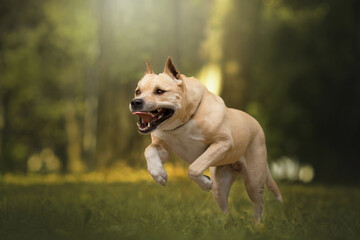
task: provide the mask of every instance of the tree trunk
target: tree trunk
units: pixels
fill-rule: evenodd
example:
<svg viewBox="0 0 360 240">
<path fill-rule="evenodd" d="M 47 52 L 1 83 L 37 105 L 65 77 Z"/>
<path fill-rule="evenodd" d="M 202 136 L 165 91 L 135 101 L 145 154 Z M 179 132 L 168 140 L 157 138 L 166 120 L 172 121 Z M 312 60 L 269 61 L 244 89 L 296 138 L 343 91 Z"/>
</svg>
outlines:
<svg viewBox="0 0 360 240">
<path fill-rule="evenodd" d="M 97 131 L 96 136 L 96 158 L 95 167 L 99 169 L 103 169 L 109 166 L 113 158 L 112 144 L 111 134 L 113 130 L 111 129 L 112 123 L 112 119 L 114 116 L 114 111 L 111 110 L 112 104 L 112 89 L 109 82 L 109 67 L 108 61 L 111 49 L 111 39 L 113 39 L 111 18 L 111 6 L 113 2 L 110 0 L 103 0 L 98 2 L 99 16 L 98 38 L 99 56 L 96 66 L 97 71 L 98 91 Z"/>
<path fill-rule="evenodd" d="M 227 104 L 232 107 L 240 109 L 244 109 L 248 103 L 250 98 L 248 94 L 251 87 L 252 77 L 252 69 L 257 48 L 259 28 L 259 22 L 261 17 L 262 1 L 258 0 L 247 0 L 245 1 L 233 1 L 232 12 L 227 15 L 225 29 L 224 37 L 226 41 L 223 45 L 224 56 L 223 57 L 223 70 L 224 83 L 223 87 L 225 94 L 222 96 Z M 238 23 L 242 23 L 240 28 Z"/>
<path fill-rule="evenodd" d="M 83 131 L 83 157 L 89 169 L 95 169 L 95 159 L 97 140 L 96 138 L 97 134 L 97 125 L 98 103 L 98 79 L 96 71 L 90 68 L 87 75 L 85 87 L 86 87 L 85 103 L 85 107 Z"/>
<path fill-rule="evenodd" d="M 0 110 L 2 110 L 0 113 L 2 124 L 0 124 L 0 130 L 1 135 L 0 144 L 0 171 L 3 172 L 7 172 L 12 170 L 12 162 L 9 155 L 8 151 L 9 147 L 7 146 L 9 138 L 11 133 L 10 128 L 9 109 L 10 93 L 6 94 L 3 94 L 5 95 L 0 97 L 2 97 L 1 102 L 2 105 Z"/>
<path fill-rule="evenodd" d="M 75 173 L 81 172 L 85 170 L 85 167 L 82 161 L 81 154 L 81 138 L 79 132 L 79 128 L 78 123 L 76 117 L 76 112 L 75 105 L 72 99 L 67 99 L 65 103 L 65 124 L 67 135 L 68 143 L 67 147 L 68 161 L 68 171 Z"/>
</svg>

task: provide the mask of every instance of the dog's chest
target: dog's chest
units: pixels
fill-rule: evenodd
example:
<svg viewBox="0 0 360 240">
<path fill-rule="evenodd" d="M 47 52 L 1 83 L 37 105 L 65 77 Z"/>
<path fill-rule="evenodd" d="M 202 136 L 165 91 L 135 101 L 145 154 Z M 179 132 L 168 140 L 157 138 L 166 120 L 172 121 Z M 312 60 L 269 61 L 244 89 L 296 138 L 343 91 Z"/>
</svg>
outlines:
<svg viewBox="0 0 360 240">
<path fill-rule="evenodd" d="M 165 132 L 161 131 L 155 133 L 155 136 L 163 140 L 171 149 L 175 153 L 181 158 L 187 162 L 191 163 L 197 159 L 206 149 L 208 147 L 204 143 L 204 138 L 202 134 L 200 129 L 197 128 L 194 120 L 190 120 L 186 125 L 174 131 L 169 132 Z"/>
</svg>

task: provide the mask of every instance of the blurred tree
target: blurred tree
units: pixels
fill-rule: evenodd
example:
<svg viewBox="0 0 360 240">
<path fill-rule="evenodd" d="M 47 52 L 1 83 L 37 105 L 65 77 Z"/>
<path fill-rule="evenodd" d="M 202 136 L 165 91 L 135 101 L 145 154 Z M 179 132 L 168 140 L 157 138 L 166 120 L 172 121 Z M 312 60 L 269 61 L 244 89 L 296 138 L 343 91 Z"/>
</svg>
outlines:
<svg viewBox="0 0 360 240">
<path fill-rule="evenodd" d="M 1 80 L 0 84 L 3 122 L 1 130 L 2 148 L 1 160 L 3 170 L 26 170 L 26 162 L 29 156 L 47 147 L 53 148 L 58 156 L 63 160 L 69 159 L 64 165 L 68 165 L 70 171 L 77 171 L 82 168 L 81 157 L 81 131 L 79 127 L 79 119 L 83 108 L 82 95 L 84 87 L 84 73 L 87 65 L 91 65 L 92 55 L 90 43 L 95 42 L 92 34 L 96 29 L 95 25 L 91 23 L 91 5 L 82 6 L 81 2 L 64 4 L 57 1 L 27 1 L 25 5 L 20 1 L 3 1 L 2 5 L 1 36 L 2 41 L 1 48 Z M 85 27 L 90 23 L 90 28 Z M 64 152 L 67 147 L 67 154 Z"/>
<path fill-rule="evenodd" d="M 260 28 L 259 23 L 261 19 L 261 14 L 263 2 L 262 0 L 243 0 L 241 1 L 234 1 L 229 13 L 224 20 L 224 31 L 223 54 L 222 69 L 224 80 L 224 86 L 223 97 L 225 101 L 229 106 L 240 109 L 245 109 L 245 106 L 249 103 L 248 88 L 250 83 L 254 77 L 253 75 L 252 68 L 255 64 L 255 56 L 258 46 L 262 42 L 267 40 L 259 37 Z"/>
<path fill-rule="evenodd" d="M 39 141 L 30 137 L 37 135 L 34 129 L 29 128 L 29 124 L 35 127 L 39 124 L 31 113 L 34 109 L 33 105 L 39 100 L 36 96 L 39 89 L 32 81 L 39 78 L 41 74 L 40 70 L 41 66 L 36 50 L 38 40 L 43 34 L 41 23 L 44 17 L 38 5 L 31 1 L 24 2 L 20 1 L 2 1 L 0 7 L 0 95 L 0 128 L 1 132 L 0 165 L 2 171 L 10 171 L 25 168 L 24 160 L 31 151 L 29 143 L 33 141 L 33 146 L 37 146 Z M 47 133 L 43 132 L 42 137 L 48 137 Z M 42 4 L 43 0 L 37 3 Z"/>
<path fill-rule="evenodd" d="M 303 161 L 314 163 L 319 179 L 333 178 L 336 173 L 346 178 L 355 178 L 358 154 L 354 143 L 360 141 L 359 122 L 360 115 L 359 42 L 359 1 L 283 1 L 279 0 L 269 1 L 243 1 L 235 3 L 227 25 L 228 41 L 224 47 L 226 61 L 234 61 L 239 67 L 239 79 L 225 75 L 224 92 L 234 95 L 228 102 L 233 105 L 239 104 L 241 96 L 234 94 L 234 90 L 244 94 L 242 105 L 261 122 L 266 132 L 270 159 L 286 155 L 296 157 Z M 235 86 L 243 86 L 240 92 Z M 254 24 L 251 28 L 248 24 Z"/>
<path fill-rule="evenodd" d="M 97 27 L 95 15 L 96 1 L 68 1 L 64 2 L 54 1 L 48 1 L 44 6 L 44 11 L 51 29 L 47 39 L 52 51 L 57 50 L 57 55 L 49 56 L 48 61 L 54 62 L 51 66 L 57 68 L 52 70 L 61 74 L 54 75 L 57 85 L 62 94 L 63 101 L 62 101 L 67 139 L 67 154 L 68 158 L 67 165 L 68 170 L 74 172 L 80 172 L 86 169 L 82 154 L 83 137 L 86 131 L 83 131 L 84 111 L 87 111 L 89 106 L 85 104 L 85 93 L 87 90 L 86 86 L 93 84 L 86 82 L 93 80 L 86 73 L 94 64 L 96 52 L 96 42 L 97 38 L 96 33 Z"/>
</svg>

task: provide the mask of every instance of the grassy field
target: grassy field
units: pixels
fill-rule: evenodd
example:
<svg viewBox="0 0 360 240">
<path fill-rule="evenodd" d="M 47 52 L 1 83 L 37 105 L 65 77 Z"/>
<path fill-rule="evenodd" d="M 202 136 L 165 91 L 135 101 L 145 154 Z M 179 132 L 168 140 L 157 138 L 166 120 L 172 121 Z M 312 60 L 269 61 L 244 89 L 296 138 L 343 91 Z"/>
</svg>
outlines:
<svg viewBox="0 0 360 240">
<path fill-rule="evenodd" d="M 150 239 L 342 239 L 360 239 L 360 189 L 355 187 L 290 184 L 279 184 L 284 198 L 284 204 L 279 203 L 268 190 L 266 194 L 264 215 L 262 224 L 256 226 L 252 225 L 252 206 L 246 194 L 241 179 L 235 183 L 230 196 L 230 215 L 222 215 L 216 205 L 211 194 L 203 191 L 194 183 L 186 178 L 174 177 L 170 173 L 167 187 L 160 186 L 147 177 L 126 182 L 120 177 L 119 179 L 101 176 L 67 178 L 63 177 L 30 177 L 2 176 L 0 183 L 0 239 Z"/>
</svg>

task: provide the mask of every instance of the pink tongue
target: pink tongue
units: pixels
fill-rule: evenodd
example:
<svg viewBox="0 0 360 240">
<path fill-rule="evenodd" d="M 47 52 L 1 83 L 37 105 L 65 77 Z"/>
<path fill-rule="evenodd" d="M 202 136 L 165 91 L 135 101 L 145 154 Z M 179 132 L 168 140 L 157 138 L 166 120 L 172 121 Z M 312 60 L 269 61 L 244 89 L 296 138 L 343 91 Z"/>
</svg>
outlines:
<svg viewBox="0 0 360 240">
<path fill-rule="evenodd" d="M 142 114 L 141 117 L 143 122 L 146 123 L 151 122 L 157 119 L 156 117 L 152 117 L 151 115 L 146 114 Z"/>
<path fill-rule="evenodd" d="M 155 116 L 156 117 L 152 117 L 150 114 L 141 112 L 135 112 L 132 114 L 136 115 L 140 115 L 141 119 L 142 117 L 142 122 L 146 123 L 151 122 L 153 122 L 157 120 L 157 117 Z"/>
</svg>

